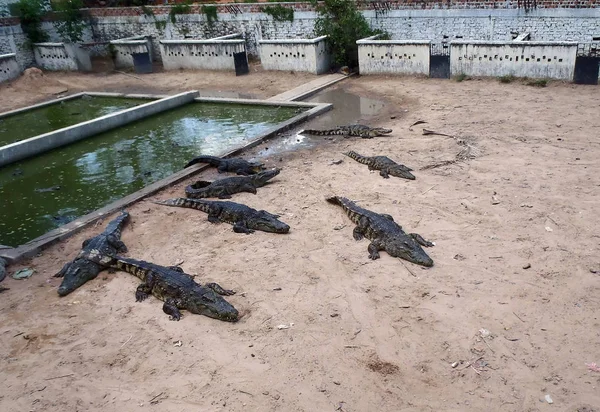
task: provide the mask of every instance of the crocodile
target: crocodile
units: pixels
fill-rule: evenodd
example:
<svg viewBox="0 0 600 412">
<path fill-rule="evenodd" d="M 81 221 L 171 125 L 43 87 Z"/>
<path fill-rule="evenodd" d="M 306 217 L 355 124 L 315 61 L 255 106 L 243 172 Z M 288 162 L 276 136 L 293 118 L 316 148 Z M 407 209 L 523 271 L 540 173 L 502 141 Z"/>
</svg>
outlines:
<svg viewBox="0 0 600 412">
<path fill-rule="evenodd" d="M 179 266 L 163 266 L 141 260 L 132 259 L 115 255 L 107 255 L 98 250 L 87 250 L 84 255 L 86 259 L 100 265 L 129 273 L 141 279 L 143 283 L 138 286 L 135 293 L 136 301 L 140 302 L 146 299 L 150 294 L 163 301 L 163 311 L 170 316 L 170 320 L 180 321 L 182 315 L 180 311 L 184 309 L 194 314 L 198 314 L 229 322 L 236 322 L 239 317 L 238 311 L 220 295 L 228 296 L 236 294 L 231 290 L 227 290 L 215 283 L 209 283 L 202 285 L 194 281 L 192 276 L 184 272 Z"/>
<path fill-rule="evenodd" d="M 160 201 L 153 201 L 154 203 L 168 206 L 188 208 L 193 208 L 208 213 L 208 221 L 212 223 L 224 222 L 233 224 L 233 231 L 237 233 L 244 233 L 249 234 L 257 230 L 274 233 L 285 234 L 289 232 L 290 226 L 278 219 L 280 215 L 272 214 L 263 210 L 259 211 L 242 204 L 228 201 L 209 201 L 200 199 L 178 198 L 174 198 Z"/>
<path fill-rule="evenodd" d="M 255 162 L 249 162 L 240 158 L 234 158 L 226 159 L 213 156 L 203 155 L 193 159 L 187 163 L 184 167 L 185 168 L 189 167 L 197 163 L 206 163 L 217 168 L 218 173 L 231 172 L 235 172 L 236 174 L 245 176 L 258 173 L 265 169 L 263 163 Z"/>
<path fill-rule="evenodd" d="M 324 136 L 331 135 L 342 135 L 347 138 L 351 136 L 356 136 L 367 139 L 385 135 L 392 133 L 392 129 L 381 128 L 377 127 L 371 127 L 359 124 L 352 124 L 354 125 L 340 126 L 333 129 L 320 130 L 308 129 L 302 131 L 301 133 Z"/>
<path fill-rule="evenodd" d="M 127 211 L 122 211 L 119 216 L 109 222 L 105 230 L 97 236 L 87 239 L 82 244 L 82 249 L 76 258 L 72 261 L 67 263 L 63 267 L 54 277 L 63 277 L 62 282 L 57 291 L 60 296 L 64 296 L 72 292 L 90 280 L 94 279 L 104 268 L 100 265 L 89 260 L 85 259 L 86 252 L 93 250 L 98 250 L 107 255 L 113 254 L 118 252 L 123 253 L 127 253 L 127 247 L 120 239 L 122 229 L 128 220 L 130 215 Z"/>
<path fill-rule="evenodd" d="M 257 188 L 266 185 L 268 181 L 276 176 L 280 173 L 281 169 L 272 169 L 248 176 L 238 176 L 225 178 L 211 182 L 205 181 L 199 181 L 185 188 L 186 197 L 197 199 L 202 198 L 217 197 L 220 199 L 230 199 L 232 194 L 242 192 L 257 193 Z"/>
<path fill-rule="evenodd" d="M 6 268 L 7 264 L 6 260 L 1 257 L 0 258 L 0 282 L 2 282 L 6 276 Z"/>
<path fill-rule="evenodd" d="M 353 238 L 358 241 L 365 237 L 372 241 L 368 246 L 369 258 L 373 260 L 380 258 L 379 250 L 385 250 L 390 256 L 403 259 L 413 263 L 428 267 L 433 266 L 433 261 L 425 252 L 421 246 L 430 247 L 434 244 L 427 241 L 418 234 L 414 233 L 407 234 L 394 220 L 391 215 L 377 213 L 360 207 L 354 202 L 344 197 L 335 196 L 325 199 L 330 203 L 341 206 L 352 222 L 357 225 L 353 231 Z"/>
<path fill-rule="evenodd" d="M 399 164 L 385 156 L 363 156 L 354 151 L 350 151 L 343 154 L 349 157 L 360 163 L 367 165 L 369 170 L 380 170 L 380 175 L 384 178 L 389 178 L 390 175 L 411 180 L 415 180 L 415 176 L 410 173 L 413 169 L 403 165 Z"/>
</svg>

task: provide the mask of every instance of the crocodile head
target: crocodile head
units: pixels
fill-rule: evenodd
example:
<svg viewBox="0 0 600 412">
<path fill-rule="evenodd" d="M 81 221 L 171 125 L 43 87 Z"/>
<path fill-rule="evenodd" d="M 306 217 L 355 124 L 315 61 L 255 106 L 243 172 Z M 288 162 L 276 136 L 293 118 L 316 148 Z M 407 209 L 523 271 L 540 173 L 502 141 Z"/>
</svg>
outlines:
<svg viewBox="0 0 600 412">
<path fill-rule="evenodd" d="M 90 280 L 95 279 L 100 271 L 100 267 L 96 264 L 86 259 L 78 258 L 71 263 L 64 274 L 62 282 L 57 291 L 59 296 L 64 296 L 72 292 Z"/>
<path fill-rule="evenodd" d="M 274 233 L 285 234 L 289 232 L 290 226 L 283 222 L 277 219 L 281 216 L 272 214 L 261 209 L 258 216 L 254 216 L 247 221 L 248 228 L 261 231 Z"/>
<path fill-rule="evenodd" d="M 236 322 L 239 318 L 239 314 L 236 308 L 234 307 L 222 297 L 212 290 L 204 291 L 202 293 L 192 294 L 186 301 L 186 309 L 193 313 L 198 314 L 228 322 Z"/>
<path fill-rule="evenodd" d="M 256 185 L 263 185 L 267 183 L 267 181 L 268 181 L 276 176 L 280 173 L 281 169 L 277 168 L 273 169 L 262 171 L 254 175 L 253 174 L 253 179 Z"/>
<path fill-rule="evenodd" d="M 369 132 L 370 135 L 373 136 L 379 136 L 388 134 L 392 133 L 392 129 L 381 128 L 377 127 L 378 128 L 372 128 Z"/>
<path fill-rule="evenodd" d="M 427 267 L 433 266 L 434 262 L 414 239 L 403 237 L 402 238 L 392 239 L 385 247 L 386 252 L 391 256 L 404 259 L 410 262 Z"/>
</svg>

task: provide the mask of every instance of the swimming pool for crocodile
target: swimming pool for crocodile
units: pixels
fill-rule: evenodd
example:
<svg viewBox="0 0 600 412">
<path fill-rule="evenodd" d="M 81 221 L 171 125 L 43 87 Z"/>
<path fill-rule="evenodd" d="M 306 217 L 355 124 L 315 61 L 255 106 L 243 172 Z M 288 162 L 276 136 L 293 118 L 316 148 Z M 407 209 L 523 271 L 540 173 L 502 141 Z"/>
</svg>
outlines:
<svg viewBox="0 0 600 412">
<path fill-rule="evenodd" d="M 240 146 L 268 129 L 305 111 L 307 107 L 265 106 L 243 104 L 194 102 L 124 126 L 1 168 L 0 173 L 0 244 L 15 247 L 25 243 L 47 232 L 181 170 L 187 161 L 200 154 L 216 155 Z M 16 141 L 46 130 L 50 130 L 79 121 L 105 114 L 141 103 L 118 99 L 101 101 L 95 100 L 92 107 L 68 103 L 33 113 L 24 113 L 24 117 L 4 120 L 4 136 L 8 141 Z"/>
</svg>

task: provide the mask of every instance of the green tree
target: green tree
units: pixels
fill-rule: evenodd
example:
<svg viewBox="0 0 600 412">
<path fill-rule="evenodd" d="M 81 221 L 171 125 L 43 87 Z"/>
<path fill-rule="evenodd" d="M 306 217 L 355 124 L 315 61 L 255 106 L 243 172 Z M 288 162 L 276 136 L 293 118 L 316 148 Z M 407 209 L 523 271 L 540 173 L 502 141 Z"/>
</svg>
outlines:
<svg viewBox="0 0 600 412">
<path fill-rule="evenodd" d="M 11 8 L 16 16 L 19 17 L 21 27 L 31 43 L 38 43 L 47 41 L 48 37 L 47 33 L 41 29 L 42 18 L 46 11 L 46 4 L 44 0 L 20 0 L 16 3 L 13 4 Z"/>
<path fill-rule="evenodd" d="M 347 65 L 351 67 L 358 67 L 358 47 L 355 42 L 360 39 L 378 34 L 387 35 L 384 31 L 372 29 L 364 17 L 356 6 L 356 2 L 352 0 L 325 0 L 319 5 L 316 0 L 311 0 L 311 3 L 316 6 L 316 10 L 318 14 L 315 24 L 315 35 L 320 36 L 327 35 L 329 44 L 334 58 L 334 62 L 338 65 Z"/>
<path fill-rule="evenodd" d="M 52 7 L 56 14 L 57 18 L 54 24 L 63 41 L 72 42 L 77 42 L 82 40 L 83 31 L 86 26 L 86 22 L 80 8 L 84 7 L 82 0 L 56 0 L 52 2 Z"/>
</svg>

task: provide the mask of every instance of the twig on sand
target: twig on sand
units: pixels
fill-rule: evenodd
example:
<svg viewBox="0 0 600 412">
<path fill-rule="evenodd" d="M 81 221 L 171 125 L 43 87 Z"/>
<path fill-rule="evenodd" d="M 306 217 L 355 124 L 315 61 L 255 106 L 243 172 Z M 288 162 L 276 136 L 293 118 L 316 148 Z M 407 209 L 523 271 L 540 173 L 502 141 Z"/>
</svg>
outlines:
<svg viewBox="0 0 600 412">
<path fill-rule="evenodd" d="M 520 321 L 524 323 L 526 322 L 513 311 L 513 314 L 520 320 L 522 320 Z"/>
<path fill-rule="evenodd" d="M 159 398 L 162 394 L 163 396 L 164 392 L 162 392 L 152 398 L 149 402 L 150 403 L 152 403 L 156 401 L 158 397 Z"/>
<path fill-rule="evenodd" d="M 463 368 L 461 370 L 467 369 L 468 368 L 476 362 L 482 359 L 483 359 L 484 356 L 480 356 L 480 357 L 471 362 L 470 362 Z"/>
<path fill-rule="evenodd" d="M 401 262 L 402 264 L 406 269 L 412 276 L 417 277 L 417 275 L 412 272 L 403 262 Z"/>
<path fill-rule="evenodd" d="M 423 135 L 437 135 L 449 137 L 454 138 L 454 136 L 438 132 L 426 129 L 423 129 Z"/>
<path fill-rule="evenodd" d="M 251 396 L 255 396 L 254 395 L 248 392 L 242 390 L 238 390 L 238 392 L 246 394 Z"/>
<path fill-rule="evenodd" d="M 494 353 L 496 352 L 492 349 L 483 336 L 481 336 L 481 338 L 486 345 L 492 352 L 493 353 Z"/>
<path fill-rule="evenodd" d="M 128 339 L 128 340 L 124 342 L 121 346 L 121 348 L 122 348 L 131 340 L 133 335 L 131 335 Z"/>
<path fill-rule="evenodd" d="M 45 380 L 51 380 L 67 377 L 75 375 L 74 373 L 70 373 L 72 374 L 63 375 L 50 378 L 46 378 Z"/>
<path fill-rule="evenodd" d="M 420 194 L 423 195 L 434 188 L 435 187 L 438 185 L 436 184 L 430 187 L 430 188 L 425 191 Z"/>
</svg>

